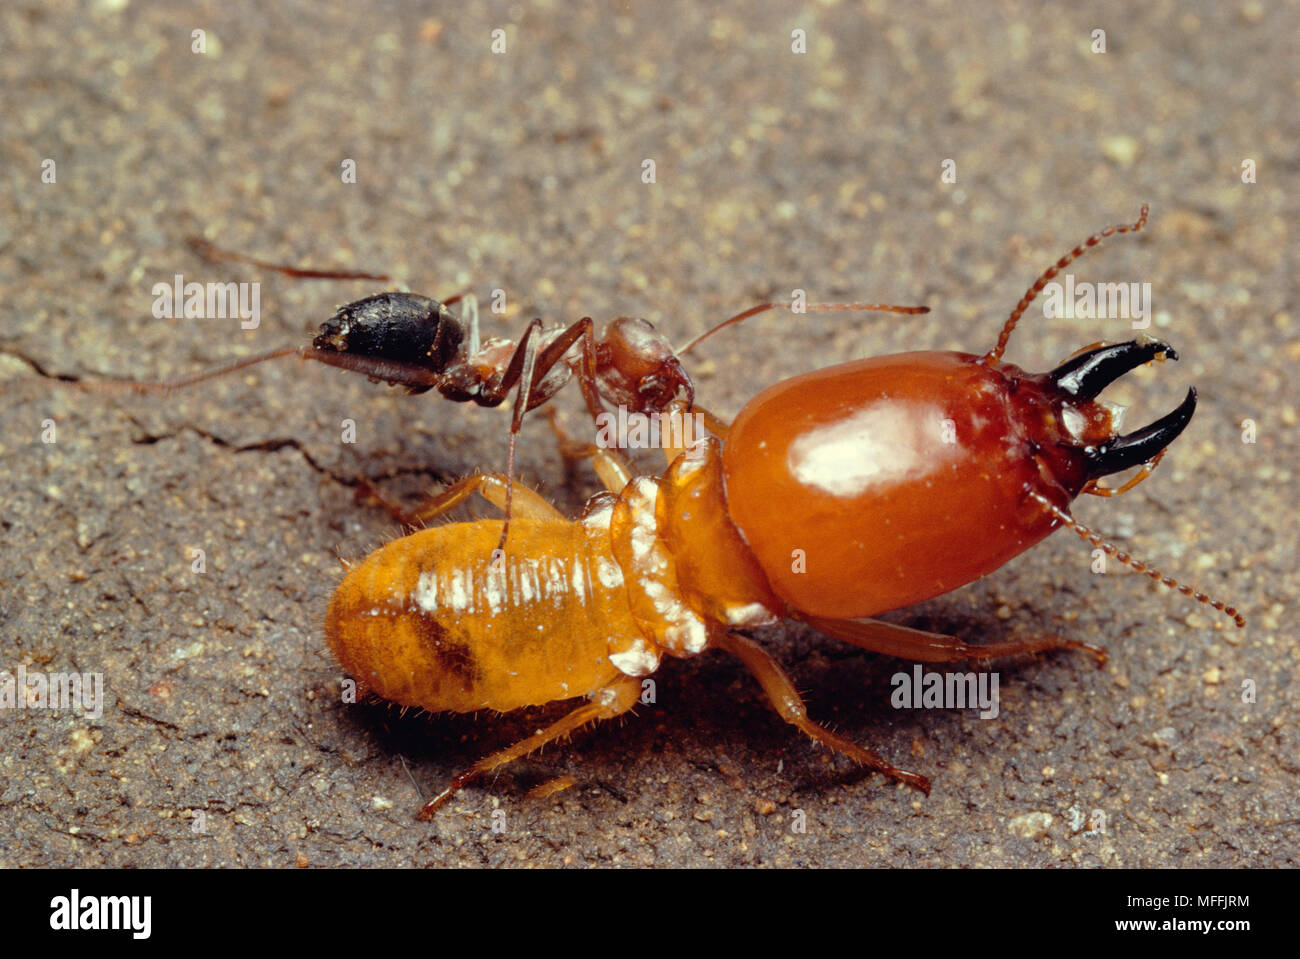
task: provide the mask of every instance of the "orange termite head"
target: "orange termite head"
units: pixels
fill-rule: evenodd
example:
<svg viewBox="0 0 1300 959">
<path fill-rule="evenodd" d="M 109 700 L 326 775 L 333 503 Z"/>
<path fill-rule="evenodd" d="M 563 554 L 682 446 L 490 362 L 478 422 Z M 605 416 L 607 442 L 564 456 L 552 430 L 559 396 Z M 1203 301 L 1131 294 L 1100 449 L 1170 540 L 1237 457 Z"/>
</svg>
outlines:
<svg viewBox="0 0 1300 959">
<path fill-rule="evenodd" d="M 1176 356 L 1168 345 L 1151 339 L 1087 350 L 1048 374 L 1029 374 L 1014 365 L 962 353 L 920 352 L 865 359 L 795 377 L 760 394 L 739 413 L 724 444 L 723 465 L 730 515 L 756 556 L 774 592 L 792 612 L 830 618 L 866 617 L 935 597 L 990 573 L 1061 526 L 1062 521 L 1045 502 L 1062 511 L 1096 478 L 1151 461 L 1188 425 L 1195 405 L 1194 391 L 1177 410 L 1143 430 L 1120 436 L 1113 408 L 1095 398 L 1120 375 L 1152 359 Z"/>
<path fill-rule="evenodd" d="M 645 319 L 620 316 L 608 325 L 596 348 L 597 375 L 603 396 L 635 412 L 647 413 L 664 411 L 680 391 L 684 391 L 687 409 L 694 401 L 693 385 L 672 345 Z"/>
</svg>

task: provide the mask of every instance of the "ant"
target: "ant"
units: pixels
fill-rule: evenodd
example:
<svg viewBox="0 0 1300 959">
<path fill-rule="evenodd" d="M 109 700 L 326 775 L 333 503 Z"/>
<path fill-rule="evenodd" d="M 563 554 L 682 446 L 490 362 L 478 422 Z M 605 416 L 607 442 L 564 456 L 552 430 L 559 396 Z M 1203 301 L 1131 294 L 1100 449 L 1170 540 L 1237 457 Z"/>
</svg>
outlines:
<svg viewBox="0 0 1300 959">
<path fill-rule="evenodd" d="M 420 394 L 435 389 L 446 399 L 496 408 L 514 394 L 505 476 L 514 480 L 517 439 L 525 414 L 552 399 L 575 375 L 587 408 L 597 425 L 608 404 L 635 414 L 661 415 L 681 396 L 684 410 L 699 414 L 708 428 L 721 426 L 715 416 L 694 405 L 694 386 L 679 358 L 703 340 L 701 336 L 678 351 L 645 319 L 621 316 L 611 321 L 597 338 L 592 317 L 583 317 L 567 327 L 544 330 L 541 318 L 533 318 L 518 341 L 501 338 L 481 339 L 476 297 L 462 293 L 443 301 L 401 290 L 373 294 L 340 307 L 320 327 L 310 346 L 283 347 L 210 370 L 166 382 L 100 381 L 87 387 L 122 386 L 139 393 L 165 393 L 242 370 L 260 363 L 288 356 L 320 362 Z M 234 261 L 301 279 L 365 280 L 392 284 L 392 277 L 380 273 L 310 269 L 279 264 L 222 249 L 201 238 L 189 238 L 190 247 L 206 261 Z M 874 304 L 808 304 L 807 311 L 850 310 L 924 315 L 929 308 Z M 789 304 L 769 302 L 754 306 L 718 325 L 711 333 L 765 311 L 789 308 Z M 361 489 L 380 501 L 400 522 L 411 526 L 411 514 L 384 500 L 364 482 Z M 509 528 L 514 483 L 506 487 L 505 515 L 498 548 L 503 550 Z M 457 316 L 448 307 L 464 299 L 465 318 Z"/>
<path fill-rule="evenodd" d="M 1142 230 L 1149 210 L 1144 206 L 1137 223 L 1109 227 L 1080 244 L 1044 272 L 1017 305 L 989 353 L 913 352 L 853 361 L 779 382 L 750 401 L 731 424 L 713 423 L 713 435 L 687 446 L 665 445 L 666 471 L 659 476 L 634 476 L 623 460 L 594 445 L 584 448 L 607 489 L 590 498 L 578 520 L 569 520 L 536 491 L 515 490 L 516 530 L 513 555 L 486 557 L 505 523 L 489 519 L 429 527 L 393 540 L 350 568 L 330 601 L 324 629 L 333 653 L 361 690 L 401 705 L 436 711 L 510 710 L 581 697 L 586 701 L 542 730 L 471 765 L 422 806 L 418 818 L 427 819 L 464 785 L 584 726 L 631 711 L 664 656 L 690 657 L 716 647 L 739 657 L 782 718 L 834 752 L 928 794 L 930 781 L 815 723 L 781 664 L 743 631 L 791 618 L 865 650 L 922 662 L 993 658 L 1060 649 L 1083 649 L 1104 665 L 1106 650 L 1053 634 L 973 646 L 954 637 L 883 622 L 872 617 L 943 594 L 986 575 L 1064 526 L 1119 561 L 1245 624 L 1237 611 L 1121 551 L 1069 515 L 1070 504 L 1080 494 L 1118 495 L 1142 481 L 1190 422 L 1197 402 L 1194 388 L 1175 410 L 1145 427 L 1121 436 L 1115 409 L 1097 399 L 1106 386 L 1145 363 L 1178 358 L 1171 345 L 1151 338 L 1087 347 L 1050 372 L 1033 374 L 1001 360 L 1012 331 L 1047 280 L 1108 236 Z M 465 477 L 428 501 L 412 517 L 431 521 L 476 492 L 503 510 L 510 504 L 513 478 L 493 473 Z M 1102 486 L 1101 478 L 1137 467 L 1136 477 L 1119 487 Z M 691 401 L 676 399 L 668 412 L 685 409 Z"/>
</svg>

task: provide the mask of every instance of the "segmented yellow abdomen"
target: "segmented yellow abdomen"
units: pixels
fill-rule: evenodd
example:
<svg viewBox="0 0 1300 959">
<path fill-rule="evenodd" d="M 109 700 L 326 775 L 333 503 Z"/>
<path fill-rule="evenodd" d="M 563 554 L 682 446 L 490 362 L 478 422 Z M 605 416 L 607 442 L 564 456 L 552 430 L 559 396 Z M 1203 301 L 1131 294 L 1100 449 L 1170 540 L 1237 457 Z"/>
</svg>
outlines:
<svg viewBox="0 0 1300 959">
<path fill-rule="evenodd" d="M 390 542 L 350 570 L 332 598 L 326 621 L 326 636 L 341 665 L 368 690 L 393 702 L 438 711 L 508 710 L 581 696 L 608 685 L 620 673 L 610 661 L 610 652 L 642 637 L 631 617 L 622 572 L 610 555 L 608 531 L 564 521 L 541 521 L 517 517 L 511 521 L 505 557 L 495 564 L 491 560 L 501 533 L 500 521 L 461 523 L 427 529 Z"/>
</svg>

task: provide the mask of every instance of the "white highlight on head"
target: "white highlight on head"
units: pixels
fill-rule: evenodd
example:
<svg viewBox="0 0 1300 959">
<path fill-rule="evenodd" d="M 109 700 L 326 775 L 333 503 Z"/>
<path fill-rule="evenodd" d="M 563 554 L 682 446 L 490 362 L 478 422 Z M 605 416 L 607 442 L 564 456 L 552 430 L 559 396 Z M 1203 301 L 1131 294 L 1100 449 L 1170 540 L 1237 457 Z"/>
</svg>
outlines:
<svg viewBox="0 0 1300 959">
<path fill-rule="evenodd" d="M 1062 423 L 1067 433 L 1077 442 L 1083 442 L 1088 419 L 1070 405 L 1062 406 L 1061 413 Z"/>
<path fill-rule="evenodd" d="M 897 402 L 871 406 L 852 415 L 807 432 L 790 445 L 786 461 L 791 473 L 802 485 L 820 489 L 835 496 L 849 498 L 859 495 L 874 485 L 901 481 L 911 474 L 931 467 L 936 456 L 946 460 L 953 455 L 952 444 L 943 444 L 933 426 L 933 409 L 911 407 Z M 917 443 L 918 439 L 934 433 L 933 443 Z"/>
</svg>

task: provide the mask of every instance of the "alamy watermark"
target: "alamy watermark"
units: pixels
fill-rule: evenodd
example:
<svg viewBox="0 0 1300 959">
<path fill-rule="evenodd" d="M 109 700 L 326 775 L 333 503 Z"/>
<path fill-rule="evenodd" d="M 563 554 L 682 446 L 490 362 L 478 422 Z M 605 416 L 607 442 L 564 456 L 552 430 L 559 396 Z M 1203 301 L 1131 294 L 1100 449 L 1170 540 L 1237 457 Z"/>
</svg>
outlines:
<svg viewBox="0 0 1300 959">
<path fill-rule="evenodd" d="M 936 672 L 925 673 L 919 663 L 909 673 L 898 672 L 891 677 L 891 686 L 895 687 L 890 702 L 896 709 L 931 708 L 958 709 L 978 707 L 980 719 L 995 719 L 999 713 L 999 674 L 995 672 L 940 673 Z"/>
<path fill-rule="evenodd" d="M 136 940 L 151 938 L 152 896 L 104 896 L 83 895 L 74 887 L 68 896 L 56 896 L 50 900 L 51 913 L 49 924 L 51 929 L 57 931 L 129 931 Z"/>
<path fill-rule="evenodd" d="M 627 449 L 688 448 L 708 435 L 701 415 L 697 413 L 689 414 L 678 411 L 660 414 L 648 414 L 630 411 L 619 405 L 617 413 L 603 412 L 596 417 L 596 445 L 603 449 Z"/>
<path fill-rule="evenodd" d="M 103 711 L 103 673 L 45 673 L 27 670 L 26 665 L 19 665 L 15 672 L 0 669 L 0 709 L 65 709 L 80 710 L 88 718 L 99 719 Z"/>
<path fill-rule="evenodd" d="M 194 282 L 186 283 L 182 274 L 175 274 L 172 283 L 161 282 L 154 284 L 151 290 L 154 299 L 152 313 L 155 318 L 218 319 L 239 318 L 241 329 L 250 330 L 257 329 L 260 324 L 260 282 L 209 282 L 205 284 Z"/>
<path fill-rule="evenodd" d="M 1064 283 L 1050 282 L 1042 288 L 1044 318 L 1089 319 L 1131 319 L 1133 330 L 1149 329 L 1151 322 L 1151 283 L 1076 283 L 1073 274 L 1065 274 Z"/>
</svg>

